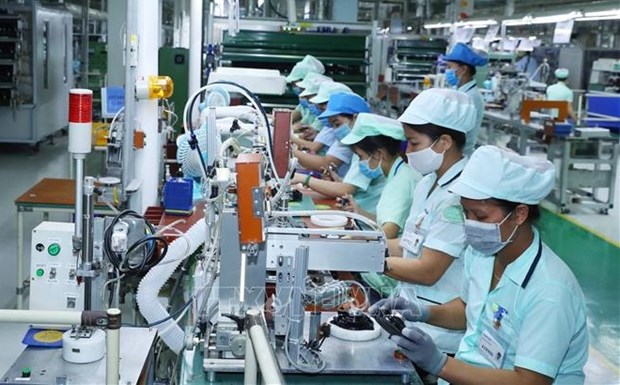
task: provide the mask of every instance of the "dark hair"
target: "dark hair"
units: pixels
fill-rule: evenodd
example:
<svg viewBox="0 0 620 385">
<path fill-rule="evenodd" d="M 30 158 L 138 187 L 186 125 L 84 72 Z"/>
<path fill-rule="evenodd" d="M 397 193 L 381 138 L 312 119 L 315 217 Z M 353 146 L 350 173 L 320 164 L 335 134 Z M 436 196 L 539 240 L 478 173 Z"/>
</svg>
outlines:
<svg viewBox="0 0 620 385">
<path fill-rule="evenodd" d="M 466 137 L 465 133 L 458 131 L 446 128 L 430 123 L 422 125 L 414 125 L 405 123 L 405 125 L 411 129 L 417 132 L 425 135 L 431 138 L 431 140 L 436 141 L 440 136 L 445 135 L 450 136 L 455 143 L 458 149 L 462 151 L 465 145 L 466 141 Z"/>
<path fill-rule="evenodd" d="M 516 209 L 522 203 L 518 203 L 500 199 L 494 198 L 489 198 L 488 201 L 495 205 L 499 207 L 504 211 L 505 215 L 507 215 Z M 536 222 L 540 217 L 540 210 L 539 205 L 526 205 L 528 208 L 528 216 L 527 220 L 531 223 Z"/>
<path fill-rule="evenodd" d="M 461 61 L 451 61 L 458 64 L 459 65 L 465 66 L 471 75 L 472 77 L 476 75 L 476 67 Z"/>
<path fill-rule="evenodd" d="M 399 155 L 403 156 L 403 153 L 401 149 L 401 141 L 388 136 L 380 135 L 373 136 L 368 136 L 364 138 L 360 141 L 352 145 L 353 146 L 358 148 L 369 154 L 373 154 L 380 149 L 383 149 L 387 151 L 389 155 L 396 156 L 394 155 Z"/>
<path fill-rule="evenodd" d="M 339 116 L 346 118 L 350 120 L 351 120 L 355 117 L 354 116 L 353 114 L 344 113 L 340 113 L 336 115 L 334 115 L 334 117 Z"/>
</svg>

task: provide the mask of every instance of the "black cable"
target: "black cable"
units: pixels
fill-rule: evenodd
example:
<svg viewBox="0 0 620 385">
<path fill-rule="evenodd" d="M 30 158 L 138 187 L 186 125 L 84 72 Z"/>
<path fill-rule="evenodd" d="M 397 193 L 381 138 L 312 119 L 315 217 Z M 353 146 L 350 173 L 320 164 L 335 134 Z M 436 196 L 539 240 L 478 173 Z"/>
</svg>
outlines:
<svg viewBox="0 0 620 385">
<path fill-rule="evenodd" d="M 129 262 L 129 256 L 136 251 L 139 247 L 144 245 L 147 242 L 154 241 L 156 245 L 159 240 L 163 245 L 163 250 L 158 255 L 152 251 L 157 249 L 153 247 L 148 251 L 148 258 L 143 258 L 139 269 L 135 269 L 130 266 L 126 269 L 123 269 L 123 264 L 120 265 L 120 271 L 123 273 L 131 273 L 132 271 L 145 272 L 159 263 L 165 256 L 168 250 L 168 244 L 165 239 L 159 236 L 147 236 L 132 244 L 128 249 L 123 260 L 125 264 Z"/>
<path fill-rule="evenodd" d="M 268 138 L 270 153 L 273 154 L 273 141 L 271 132 L 271 128 L 269 122 L 266 112 L 257 96 L 248 89 L 234 82 L 228 81 L 217 81 L 210 84 L 224 84 L 236 86 L 246 92 L 249 97 L 253 100 L 258 107 L 260 112 L 264 119 L 266 127 Z M 276 169 L 272 171 L 276 174 Z"/>
<path fill-rule="evenodd" d="M 270 153 L 273 154 L 273 142 L 268 117 L 257 96 L 248 89 L 235 82 L 227 81 L 217 81 L 210 84 L 210 85 L 221 84 L 231 85 L 243 90 L 248 96 L 258 106 L 259 110 L 265 121 L 268 138 Z M 190 131 L 190 138 L 189 142 L 190 148 L 198 150 L 198 153 L 202 168 L 206 176 L 209 175 L 207 167 L 199 147 L 191 119 L 191 115 L 195 102 L 204 91 L 195 95 L 190 102 L 190 106 L 189 110 L 190 118 L 187 123 Z M 207 85 L 208 83 L 208 79 L 210 75 L 210 68 L 207 68 Z M 276 169 L 272 171 L 276 174 Z"/>
<path fill-rule="evenodd" d="M 171 319 L 175 318 L 181 314 L 186 308 L 190 306 L 193 301 L 194 298 L 192 297 L 180 308 L 173 313 L 164 318 L 154 322 L 145 325 L 145 327 L 152 327 L 158 325 Z"/>
<path fill-rule="evenodd" d="M 104 232 L 104 243 L 103 248 L 106 256 L 110 262 L 118 271 L 128 275 L 140 276 L 147 272 L 164 258 L 168 250 L 168 244 L 165 239 L 159 236 L 151 235 L 156 233 L 154 226 L 147 221 L 143 216 L 132 210 L 124 210 L 115 216 Z M 122 256 L 111 249 L 111 241 L 114 227 L 122 217 L 133 217 L 142 220 L 150 234 L 135 242 L 129 247 L 126 253 Z M 124 265 L 129 262 L 129 258 L 141 245 L 148 249 L 144 249 L 144 256 L 138 268 L 129 266 L 125 270 Z M 162 251 L 158 254 L 157 243 L 158 241 L 163 244 Z M 148 242 L 153 244 L 147 245 Z"/>
</svg>

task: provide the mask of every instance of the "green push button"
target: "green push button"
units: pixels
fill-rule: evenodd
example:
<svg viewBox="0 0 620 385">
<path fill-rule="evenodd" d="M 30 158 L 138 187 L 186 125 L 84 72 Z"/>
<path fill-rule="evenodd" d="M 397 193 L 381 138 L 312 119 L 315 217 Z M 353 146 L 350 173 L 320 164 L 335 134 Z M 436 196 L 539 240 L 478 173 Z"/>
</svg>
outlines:
<svg viewBox="0 0 620 385">
<path fill-rule="evenodd" d="M 44 269 L 40 268 L 36 270 L 36 273 L 37 277 L 41 277 L 43 276 L 45 272 L 44 273 Z"/>
<path fill-rule="evenodd" d="M 48 253 L 52 256 L 56 256 L 60 253 L 61 249 L 60 245 L 56 243 L 53 243 L 48 246 Z"/>
</svg>

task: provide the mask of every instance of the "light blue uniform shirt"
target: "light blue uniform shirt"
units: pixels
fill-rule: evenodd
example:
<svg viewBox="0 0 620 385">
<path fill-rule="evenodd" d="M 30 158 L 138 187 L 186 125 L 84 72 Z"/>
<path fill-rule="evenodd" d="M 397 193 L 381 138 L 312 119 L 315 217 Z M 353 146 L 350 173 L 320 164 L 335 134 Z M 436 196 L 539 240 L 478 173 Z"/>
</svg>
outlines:
<svg viewBox="0 0 620 385">
<path fill-rule="evenodd" d="M 416 184 L 421 179 L 421 175 L 415 171 L 401 159 L 399 158 L 393 164 L 388 175 L 386 183 L 378 203 L 376 211 L 376 222 L 380 227 L 387 223 L 393 223 L 399 226 L 399 237 L 402 232 L 409 213 L 413 198 L 413 192 Z M 374 289 L 385 297 L 389 296 L 399 283 L 396 280 L 378 273 L 370 272 L 361 274 L 362 278 Z"/>
<path fill-rule="evenodd" d="M 443 304 L 459 296 L 462 284 L 462 275 L 463 267 L 461 255 L 466 246 L 463 212 L 460 202 L 460 197 L 448 191 L 449 187 L 455 182 L 467 162 L 467 158 L 463 158 L 455 164 L 437 181 L 437 176 L 434 172 L 424 176 L 416 186 L 410 212 L 401 241 L 404 258 L 413 259 L 419 259 L 424 248 L 440 251 L 452 257 L 453 261 L 440 279 L 432 287 L 404 282 L 399 283 L 396 294 L 413 302 L 422 301 L 427 304 Z M 422 323 L 416 323 L 415 326 L 419 327 L 432 337 L 439 349 L 445 352 L 456 353 L 463 332 L 445 329 Z M 407 240 L 413 236 L 420 237 L 421 241 L 415 252 Z M 437 186 L 431 191 L 436 182 Z"/>
<path fill-rule="evenodd" d="M 421 179 L 421 175 L 416 172 L 401 159 L 399 158 L 393 164 L 388 175 L 386 183 L 378 203 L 376 213 L 376 221 L 379 226 L 383 226 L 386 223 L 390 222 L 399 226 L 399 236 L 402 232 L 410 210 L 413 198 L 413 193 L 416 183 Z"/>
<path fill-rule="evenodd" d="M 475 145 L 479 134 L 484 112 L 484 100 L 482 95 L 476 84 L 476 80 L 472 80 L 459 88 L 458 91 L 465 93 L 470 97 L 476 109 L 476 122 L 473 130 L 466 133 L 466 142 L 463 150 L 463 154 L 470 157 L 475 148 Z"/>
<path fill-rule="evenodd" d="M 316 136 L 314 139 L 315 142 L 318 142 L 322 144 L 326 147 L 328 147 L 332 146 L 337 139 L 334 133 L 335 129 L 332 127 L 324 127 Z"/>
<path fill-rule="evenodd" d="M 560 81 L 555 84 L 548 87 L 547 86 L 546 95 L 547 100 L 554 101 L 566 101 L 573 104 L 574 96 L 573 92 L 564 82 Z M 558 113 L 556 109 L 551 109 L 549 113 L 552 118 L 557 117 Z"/>
<path fill-rule="evenodd" d="M 554 384 L 584 384 L 583 369 L 588 357 L 588 340 L 585 303 L 582 291 L 574 275 L 563 261 L 541 242 L 538 231 L 533 227 L 534 238 L 532 243 L 521 256 L 507 266 L 496 288 L 489 292 L 494 266 L 494 258 L 480 253 L 468 246 L 464 254 L 464 278 L 461 298 L 466 304 L 467 330 L 455 357 L 468 363 L 485 367 L 495 366 L 479 352 L 480 338 L 486 330 L 505 350 L 501 368 L 511 370 L 516 366 L 530 370 L 555 379 Z M 497 326 L 496 317 L 499 306 L 506 310 Z"/>
<path fill-rule="evenodd" d="M 342 164 L 338 167 L 337 172 L 338 176 L 344 177 L 350 169 L 350 165 L 352 160 L 353 152 L 350 147 L 341 143 L 340 141 L 336 140 L 333 144 L 327 151 L 326 155 L 330 155 L 342 161 Z"/>
<path fill-rule="evenodd" d="M 354 198 L 358 206 L 369 213 L 375 214 L 377 206 L 387 179 L 383 176 L 372 180 L 362 174 L 359 169 L 359 156 L 354 153 L 351 160 L 350 168 L 343 179 L 343 183 L 351 185 L 357 188 Z"/>
</svg>

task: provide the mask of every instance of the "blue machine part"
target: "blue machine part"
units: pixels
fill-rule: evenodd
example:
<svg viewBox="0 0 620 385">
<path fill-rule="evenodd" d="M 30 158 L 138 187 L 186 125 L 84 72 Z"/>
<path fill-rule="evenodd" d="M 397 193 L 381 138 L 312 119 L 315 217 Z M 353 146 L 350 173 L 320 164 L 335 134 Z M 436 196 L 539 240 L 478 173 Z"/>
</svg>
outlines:
<svg viewBox="0 0 620 385">
<path fill-rule="evenodd" d="M 608 117 L 620 119 L 620 95 L 586 94 L 587 100 L 587 111 L 589 116 L 585 119 L 588 126 L 609 128 L 613 132 L 619 133 L 620 129 L 620 121 L 610 121 L 598 115 L 604 115 Z"/>
<path fill-rule="evenodd" d="M 179 213 L 191 213 L 193 206 L 193 180 L 188 178 L 172 178 L 165 183 L 163 197 L 163 205 L 166 212 Z"/>
</svg>

